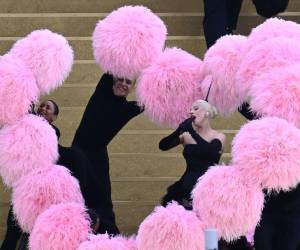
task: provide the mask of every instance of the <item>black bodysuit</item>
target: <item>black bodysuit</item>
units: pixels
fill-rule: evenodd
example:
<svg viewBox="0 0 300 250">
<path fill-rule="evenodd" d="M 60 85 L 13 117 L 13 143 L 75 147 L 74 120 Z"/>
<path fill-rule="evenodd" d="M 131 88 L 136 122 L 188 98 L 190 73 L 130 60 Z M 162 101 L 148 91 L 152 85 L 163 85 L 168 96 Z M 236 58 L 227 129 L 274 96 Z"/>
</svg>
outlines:
<svg viewBox="0 0 300 250">
<path fill-rule="evenodd" d="M 98 84 L 95 91 L 89 101 L 75 135 L 72 146 L 83 152 L 89 161 L 92 169 L 93 175 L 88 181 L 89 190 L 86 195 L 88 202 L 87 206 L 97 211 L 100 218 L 100 233 L 118 234 L 119 230 L 116 226 L 111 197 L 111 185 L 109 173 L 109 160 L 107 150 L 107 145 L 128 121 L 142 112 L 135 101 L 127 101 L 125 97 L 121 97 L 115 96 L 112 89 L 113 85 L 113 76 L 108 74 L 104 74 Z"/>
<path fill-rule="evenodd" d="M 186 169 L 182 177 L 175 183 L 168 187 L 166 195 L 162 199 L 162 205 L 166 206 L 169 201 L 175 200 L 180 204 L 185 206 L 184 200 L 189 201 L 191 192 L 199 177 L 203 175 L 211 165 L 212 166 L 219 162 L 221 156 L 222 144 L 219 139 L 214 139 L 210 142 L 208 142 L 202 138 L 199 134 L 196 133 L 192 127 L 191 123 L 189 123 L 184 130 L 188 131 L 196 142 L 198 144 L 188 144 L 184 146 L 183 155 L 186 161 Z M 173 147 L 178 145 L 180 143 L 179 136 L 183 132 L 182 128 L 178 128 L 175 132 L 161 140 L 159 146 L 161 150 L 167 150 Z"/>
</svg>

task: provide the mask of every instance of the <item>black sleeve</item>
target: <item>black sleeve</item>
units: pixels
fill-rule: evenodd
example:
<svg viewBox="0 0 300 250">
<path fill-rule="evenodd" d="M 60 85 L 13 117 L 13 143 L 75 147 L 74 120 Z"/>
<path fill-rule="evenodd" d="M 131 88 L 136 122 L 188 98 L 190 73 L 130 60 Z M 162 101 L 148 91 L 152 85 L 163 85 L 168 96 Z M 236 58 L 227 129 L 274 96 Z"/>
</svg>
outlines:
<svg viewBox="0 0 300 250">
<path fill-rule="evenodd" d="M 180 144 L 180 139 L 179 137 L 181 133 L 179 132 L 181 131 L 179 127 L 177 130 L 176 130 L 171 134 L 167 136 L 160 140 L 159 145 L 159 149 L 165 151 L 170 149 Z"/>
<path fill-rule="evenodd" d="M 132 118 L 142 113 L 143 111 L 144 113 L 144 108 L 139 106 L 138 105 L 136 101 L 130 101 L 128 102 L 129 108 L 128 113 L 130 118 Z"/>
<path fill-rule="evenodd" d="M 93 95 L 104 94 L 113 94 L 112 85 L 113 87 L 113 76 L 107 73 L 106 73 L 104 74 L 103 74 L 98 83 L 94 93 Z"/>
<path fill-rule="evenodd" d="M 242 106 L 240 106 L 238 110 L 246 119 L 251 120 L 259 119 L 260 117 L 255 113 L 251 111 L 250 106 L 249 104 L 245 102 L 245 103 L 242 104 Z"/>
<path fill-rule="evenodd" d="M 159 143 L 159 148 L 164 151 L 168 150 L 180 144 L 180 141 L 179 136 L 184 132 L 189 131 L 189 133 L 192 129 L 192 118 L 187 118 L 189 119 L 184 120 L 174 132 L 168 136 L 162 139 Z"/>
</svg>

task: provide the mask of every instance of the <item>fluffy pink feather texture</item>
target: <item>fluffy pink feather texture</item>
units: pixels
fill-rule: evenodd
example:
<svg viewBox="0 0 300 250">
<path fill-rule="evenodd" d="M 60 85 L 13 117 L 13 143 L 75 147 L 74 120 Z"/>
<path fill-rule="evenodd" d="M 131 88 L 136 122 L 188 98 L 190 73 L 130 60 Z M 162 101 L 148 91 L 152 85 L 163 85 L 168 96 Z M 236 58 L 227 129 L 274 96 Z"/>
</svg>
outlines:
<svg viewBox="0 0 300 250">
<path fill-rule="evenodd" d="M 130 238 L 128 239 L 124 237 L 120 236 L 118 236 L 111 238 L 106 234 L 99 234 L 97 235 L 90 235 L 89 240 L 84 242 L 79 246 L 78 250 L 130 250 L 137 250 L 137 247 L 134 238 Z"/>
<path fill-rule="evenodd" d="M 183 207 L 174 202 L 169 204 L 167 207 L 156 207 L 155 211 L 146 218 L 141 224 L 139 228 L 137 238 L 136 237 L 138 249 L 149 250 L 204 250 L 204 234 L 202 224 L 193 211 L 186 211 Z"/>
<path fill-rule="evenodd" d="M 36 173 L 30 174 L 20 179 L 14 187 L 12 195 L 13 211 L 18 223 L 24 232 L 30 233 L 33 227 L 35 221 L 40 214 L 52 205 L 64 202 L 76 202 L 84 204 L 84 200 L 81 193 L 78 181 L 73 177 L 71 175 L 69 170 L 62 166 L 57 165 L 50 168 L 50 169 L 39 171 Z"/>
<path fill-rule="evenodd" d="M 74 203 L 62 203 L 60 204 L 51 206 L 51 207 L 40 215 L 37 219 L 33 229 L 30 235 L 29 244 L 29 250 L 76 250 L 81 243 L 87 240 L 88 236 L 90 232 L 90 224 L 86 214 L 84 206 L 82 204 Z"/>
<path fill-rule="evenodd" d="M 192 193 L 193 201 L 193 209 L 204 225 L 204 229 L 213 228 L 218 230 L 219 236 L 228 241 L 236 239 L 252 230 L 254 230 L 259 221 L 264 202 L 264 195 L 259 185 L 252 185 L 246 181 L 244 177 L 233 167 L 221 166 L 213 166 L 199 179 Z"/>
<path fill-rule="evenodd" d="M 233 140 L 232 155 L 232 160 L 241 173 L 249 182 L 261 184 L 263 188 L 272 189 L 277 191 L 282 190 L 288 190 L 291 188 L 296 186 L 300 181 L 300 130 L 285 120 L 275 117 L 269 117 L 258 120 L 252 121 L 243 126 Z"/>
<path fill-rule="evenodd" d="M 6 124 L 13 122 L 20 118 L 27 113 L 31 103 L 37 101 L 39 95 L 39 91 L 33 74 L 19 58 L 8 54 L 0 57 L 0 98 L 1 102 L 0 113 L 0 126 Z"/>
<path fill-rule="evenodd" d="M 162 20 L 147 8 L 142 6 L 125 6 L 115 10 L 97 24 L 93 34 L 93 39 L 94 57 L 102 69 L 120 77 L 124 77 L 132 80 L 138 77 L 142 69 L 150 65 L 153 59 L 157 57 L 163 50 L 167 34 L 167 30 Z"/>
<path fill-rule="evenodd" d="M 55 163 L 58 158 L 58 144 L 57 137 L 53 128 L 49 125 L 47 121 L 42 118 L 35 115 L 26 115 L 15 123 L 3 127 L 0 131 L 0 174 L 2 177 L 4 182 L 7 186 L 11 186 L 22 177 L 28 174 L 34 170 L 49 168 L 51 163 Z"/>
<path fill-rule="evenodd" d="M 73 51 L 67 40 L 63 36 L 45 29 L 46 30 L 38 30 L 31 32 L 28 36 L 17 41 L 12 48 L 9 53 L 16 55 L 30 68 L 35 76 L 38 86 L 42 94 L 46 94 L 60 86 L 69 74 L 71 70 L 73 62 Z"/>
<path fill-rule="evenodd" d="M 188 117 L 188 113 L 193 102 L 198 99 L 203 97 L 200 88 L 200 82 L 203 77 L 203 64 L 201 60 L 182 50 L 177 48 L 171 48 L 165 50 L 163 54 L 154 61 L 152 65 L 143 71 L 140 78 L 138 80 L 136 94 L 140 105 L 145 107 L 145 110 L 149 117 L 155 122 L 162 125 L 167 125 L 173 127 L 177 126 L 181 122 Z"/>
<path fill-rule="evenodd" d="M 211 85 L 208 101 L 215 106 L 222 115 L 229 115 L 235 111 L 243 102 L 247 96 L 247 91 L 235 81 L 235 75 L 238 69 L 242 57 L 244 53 L 244 49 L 248 39 L 244 36 L 236 35 L 227 35 L 220 38 L 206 53 L 204 59 L 204 73 L 206 77 L 204 81 L 201 84 L 202 93 L 208 93 L 209 86 Z"/>
<path fill-rule="evenodd" d="M 254 81 L 251 87 L 250 92 L 252 97 L 251 102 L 251 108 L 258 114 L 262 116 L 274 116 L 285 119 L 293 124 L 300 129 L 300 78 L 299 74 L 300 70 L 300 64 L 295 64 L 295 65 L 279 67 L 267 73 L 263 74 Z"/>
<path fill-rule="evenodd" d="M 259 44 L 246 53 L 242 60 L 238 71 L 236 76 L 236 80 L 240 86 L 243 86 L 246 90 L 249 89 L 255 80 L 255 78 L 260 76 L 261 74 L 266 73 L 273 69 L 277 67 L 291 65 L 300 62 L 300 44 L 298 40 L 284 37 L 276 37 L 278 38 L 269 39 Z"/>
<path fill-rule="evenodd" d="M 259 25 L 255 28 L 253 29 L 252 30 L 248 38 L 247 46 L 247 50 L 248 50 L 269 39 L 276 38 L 274 37 L 279 37 L 296 38 L 298 41 L 300 38 L 300 25 L 297 23 L 292 21 L 288 21 L 278 18 L 269 18 L 263 23 Z"/>
</svg>

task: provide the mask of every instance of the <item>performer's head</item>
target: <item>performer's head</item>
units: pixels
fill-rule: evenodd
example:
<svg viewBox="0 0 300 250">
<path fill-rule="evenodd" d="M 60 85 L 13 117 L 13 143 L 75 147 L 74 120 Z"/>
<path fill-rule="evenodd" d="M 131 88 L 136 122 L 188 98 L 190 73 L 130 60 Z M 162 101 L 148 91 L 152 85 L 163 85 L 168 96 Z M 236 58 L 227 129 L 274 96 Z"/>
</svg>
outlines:
<svg viewBox="0 0 300 250">
<path fill-rule="evenodd" d="M 190 110 L 190 114 L 193 120 L 193 123 L 196 125 L 201 126 L 205 121 L 209 121 L 210 119 L 214 119 L 217 115 L 218 114 L 217 109 L 206 101 L 204 100 L 199 99 L 193 103 L 191 108 Z"/>
<path fill-rule="evenodd" d="M 44 117 L 50 124 L 57 119 L 57 117 L 59 113 L 59 108 L 55 101 L 51 100 L 45 100 L 47 101 L 43 101 L 39 106 L 37 110 L 37 114 L 40 116 Z"/>
<path fill-rule="evenodd" d="M 134 81 L 124 78 L 122 78 L 114 76 L 113 79 L 114 83 L 113 84 L 113 91 L 114 95 L 122 97 L 127 97 L 129 93 L 130 93 L 134 86 Z"/>
</svg>

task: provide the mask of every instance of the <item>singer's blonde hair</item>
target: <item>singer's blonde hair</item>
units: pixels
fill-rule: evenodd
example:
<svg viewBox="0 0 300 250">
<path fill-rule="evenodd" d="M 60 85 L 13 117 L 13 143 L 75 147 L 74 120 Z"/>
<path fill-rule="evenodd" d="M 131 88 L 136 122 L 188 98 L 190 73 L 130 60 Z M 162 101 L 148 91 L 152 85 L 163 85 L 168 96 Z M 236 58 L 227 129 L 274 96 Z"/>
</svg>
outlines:
<svg viewBox="0 0 300 250">
<path fill-rule="evenodd" d="M 218 112 L 216 108 L 217 107 L 215 107 L 207 102 L 207 101 L 200 99 L 198 100 L 196 100 L 195 103 L 200 104 L 200 105 L 204 110 L 208 112 L 209 116 L 210 119 L 214 119 L 218 114 Z"/>
</svg>

